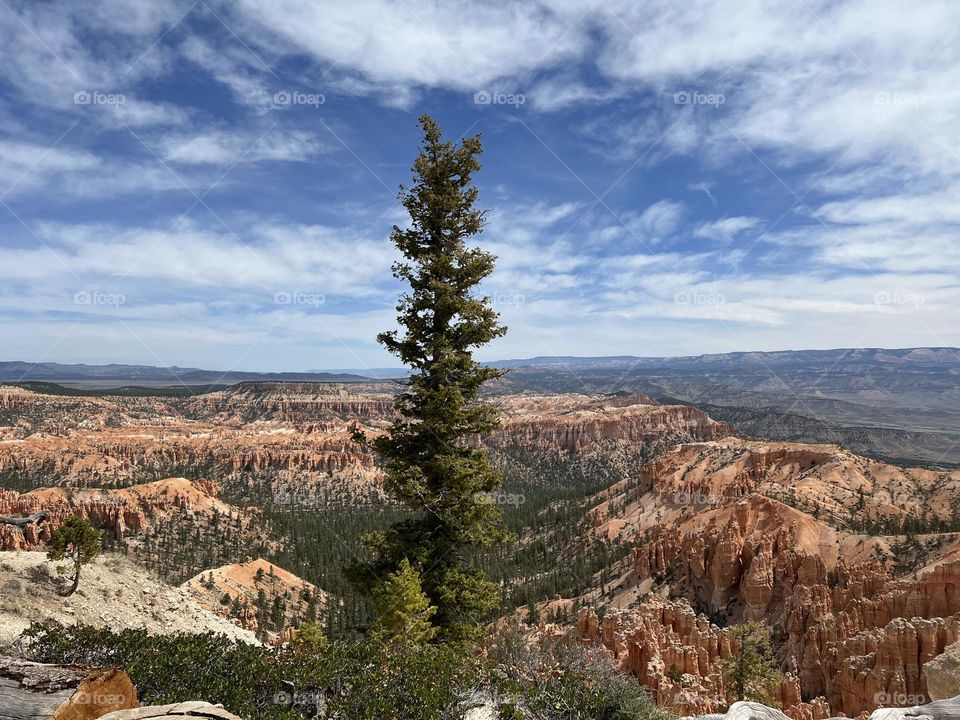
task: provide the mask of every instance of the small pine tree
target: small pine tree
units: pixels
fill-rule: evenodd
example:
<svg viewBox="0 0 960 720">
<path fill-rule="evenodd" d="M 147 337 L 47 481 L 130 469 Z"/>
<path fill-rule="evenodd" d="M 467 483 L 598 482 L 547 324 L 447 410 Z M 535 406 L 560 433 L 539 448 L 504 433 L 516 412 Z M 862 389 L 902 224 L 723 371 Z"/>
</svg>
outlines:
<svg viewBox="0 0 960 720">
<path fill-rule="evenodd" d="M 420 576 L 407 559 L 403 559 L 397 571 L 391 574 L 376 595 L 374 600 L 376 616 L 376 620 L 370 632 L 372 638 L 391 644 L 402 643 L 422 644 L 430 641 L 437 633 L 437 629 L 430 621 L 436 610 L 422 590 Z"/>
<path fill-rule="evenodd" d="M 775 685 L 783 678 L 771 651 L 769 629 L 755 620 L 733 627 L 731 633 L 734 643 L 733 653 L 724 662 L 724 675 L 727 685 L 734 693 L 738 701 L 748 699 L 771 704 Z"/>
<path fill-rule="evenodd" d="M 80 579 L 81 567 L 94 559 L 101 551 L 101 532 L 93 527 L 87 519 L 76 516 L 70 516 L 64 522 L 51 536 L 47 558 L 53 561 L 67 560 L 72 564 L 73 570 L 72 586 L 62 595 L 71 596 L 78 588 Z"/>
<path fill-rule="evenodd" d="M 327 637 L 323 629 L 318 625 L 314 623 L 305 622 L 296 630 L 291 641 L 291 646 L 300 653 L 312 654 L 321 650 L 327 646 L 328 642 Z"/>
<path fill-rule="evenodd" d="M 270 612 L 270 621 L 274 629 L 279 632 L 283 629 L 285 618 L 285 605 L 280 596 L 275 596 L 273 600 Z"/>
<path fill-rule="evenodd" d="M 541 620 L 539 609 L 532 598 L 528 601 L 527 608 L 527 618 L 526 620 L 529 625 L 538 625 Z"/>
</svg>

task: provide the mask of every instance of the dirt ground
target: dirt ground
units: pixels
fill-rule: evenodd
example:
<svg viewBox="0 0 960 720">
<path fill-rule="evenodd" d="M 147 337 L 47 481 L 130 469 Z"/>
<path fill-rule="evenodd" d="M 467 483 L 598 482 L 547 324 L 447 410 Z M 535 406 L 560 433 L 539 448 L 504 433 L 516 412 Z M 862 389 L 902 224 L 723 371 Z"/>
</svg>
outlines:
<svg viewBox="0 0 960 720">
<path fill-rule="evenodd" d="M 65 598 L 58 595 L 58 589 L 70 584 L 57 574 L 57 563 L 49 562 L 43 552 L 0 552 L 0 649 L 8 646 L 34 621 L 52 619 L 66 625 L 81 623 L 114 629 L 143 628 L 152 633 L 197 633 L 211 631 L 251 643 L 257 643 L 253 634 L 202 608 L 184 590 L 167 585 L 122 556 L 114 555 L 101 556 L 83 568 L 79 589 L 73 596 Z"/>
</svg>

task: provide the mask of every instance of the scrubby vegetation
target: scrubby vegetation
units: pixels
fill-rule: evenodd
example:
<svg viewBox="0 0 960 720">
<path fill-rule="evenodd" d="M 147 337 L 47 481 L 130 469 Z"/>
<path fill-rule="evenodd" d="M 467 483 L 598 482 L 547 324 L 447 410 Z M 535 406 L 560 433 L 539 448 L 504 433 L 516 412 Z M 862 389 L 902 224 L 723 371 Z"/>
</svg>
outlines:
<svg viewBox="0 0 960 720">
<path fill-rule="evenodd" d="M 783 679 L 771 646 L 770 631 L 766 626 L 756 621 L 750 621 L 733 627 L 730 633 L 734 641 L 733 651 L 724 664 L 724 675 L 737 700 L 742 701 L 748 699 L 773 705 L 772 689 Z"/>
<path fill-rule="evenodd" d="M 37 661 L 120 667 L 132 677 L 142 703 L 162 704 L 202 698 L 250 720 L 299 720 L 304 717 L 347 718 L 362 720 L 451 720 L 482 704 L 490 705 L 502 720 L 667 720 L 667 714 L 656 708 L 644 690 L 599 653 L 585 648 L 572 637 L 546 637 L 520 628 L 506 628 L 489 640 L 486 653 L 456 645 L 383 644 L 375 642 L 325 642 L 315 627 L 310 629 L 309 636 L 278 649 L 247 645 L 216 635 L 150 635 L 140 630 L 112 631 L 85 626 L 65 627 L 53 624 L 35 624 L 25 632 L 27 655 Z"/>
<path fill-rule="evenodd" d="M 619 671 L 598 648 L 586 648 L 575 638 L 567 636 L 531 635 L 516 627 L 505 627 L 491 642 L 488 649 L 490 688 L 497 696 L 497 706 L 501 720 L 524 720 L 531 718 L 550 720 L 666 720 L 671 716 L 654 704 L 647 691 L 632 678 Z"/>
</svg>

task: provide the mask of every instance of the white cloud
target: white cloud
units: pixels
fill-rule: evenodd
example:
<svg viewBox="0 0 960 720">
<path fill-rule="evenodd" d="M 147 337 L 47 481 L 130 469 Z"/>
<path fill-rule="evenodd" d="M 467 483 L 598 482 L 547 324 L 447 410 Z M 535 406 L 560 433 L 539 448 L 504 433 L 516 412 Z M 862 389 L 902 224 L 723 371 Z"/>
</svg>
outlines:
<svg viewBox="0 0 960 720">
<path fill-rule="evenodd" d="M 472 93 L 499 79 L 516 76 L 580 55 L 588 41 L 578 27 L 570 33 L 568 19 L 539 3 L 437 3 L 422 0 L 394 3 L 384 0 L 362 0 L 348 4 L 314 4 L 297 0 L 241 1 L 233 17 L 251 27 L 272 32 L 277 40 L 268 43 L 275 49 L 279 41 L 316 59 L 322 66 L 349 69 L 374 82 L 455 89 Z"/>
<path fill-rule="evenodd" d="M 745 232 L 756 228 L 763 223 L 759 218 L 748 216 L 736 216 L 702 224 L 695 229 L 694 233 L 695 237 L 728 242 Z"/>
<path fill-rule="evenodd" d="M 0 182 L 3 192 L 10 191 L 14 185 L 23 189 L 41 184 L 54 174 L 93 170 L 100 165 L 100 159 L 91 153 L 16 141 L 0 141 Z"/>
<path fill-rule="evenodd" d="M 185 38 L 179 49 L 183 56 L 207 72 L 217 81 L 228 87 L 238 103 L 260 108 L 265 110 L 273 107 L 273 93 L 286 88 L 272 87 L 273 84 L 279 84 L 279 80 L 261 58 L 253 55 L 245 48 L 235 43 L 229 43 L 223 46 L 215 46 L 207 39 L 195 35 Z"/>
<path fill-rule="evenodd" d="M 86 117 L 98 117 L 100 109 L 74 105 L 74 94 L 80 92 L 123 93 L 139 80 L 166 71 L 170 58 L 163 46 L 150 46 L 175 21 L 186 7 L 183 2 L 155 3 L 131 3 L 112 0 L 106 3 L 79 0 L 75 2 L 34 3 L 21 4 L 14 10 L 8 7 L 0 15 L 0 46 L 5 47 L 0 59 L 0 74 L 17 91 L 13 102 L 31 102 L 43 107 L 84 112 Z M 168 121 L 171 110 L 162 106 L 151 109 L 126 110 L 129 122 Z M 92 33 L 99 35 L 99 42 L 89 42 Z"/>
<path fill-rule="evenodd" d="M 172 172 L 151 155 L 139 163 L 125 158 L 111 158 L 82 149 L 68 148 L 64 142 L 57 146 L 18 141 L 0 141 L 0 195 L 8 194 L 12 197 L 42 191 L 46 203 L 57 199 L 114 197 L 146 192 L 189 192 L 186 188 L 206 189 L 216 177 L 200 177 L 188 172 Z"/>
<path fill-rule="evenodd" d="M 294 225 L 256 225 L 239 228 L 241 235 L 203 229 L 185 221 L 173 230 L 89 225 L 41 224 L 36 233 L 63 258 L 65 266 L 47 267 L 51 275 L 71 272 L 75 277 L 90 278 L 91 284 L 112 287 L 143 281 L 167 282 L 179 292 L 190 293 L 190 288 L 243 290 L 265 301 L 278 291 L 299 291 L 333 295 L 340 294 L 355 298 L 380 297 L 383 286 L 393 286 L 389 268 L 394 255 L 393 248 L 381 238 L 362 237 L 357 229 Z M 30 252 L 0 247 L 0 262 L 8 267 L 11 279 L 35 277 L 35 268 L 47 251 L 41 247 Z"/>
<path fill-rule="evenodd" d="M 910 194 L 890 195 L 827 203 L 819 208 L 818 215 L 828 221 L 835 223 L 870 223 L 895 222 L 915 226 L 931 225 L 945 223 L 960 224 L 960 183 L 956 183 L 945 189 L 931 193 L 914 195 Z"/>
<path fill-rule="evenodd" d="M 305 161 L 322 150 L 321 144 L 312 136 L 303 132 L 268 129 L 261 134 L 247 133 L 242 134 L 223 131 L 210 131 L 192 135 L 171 135 L 163 138 L 158 148 L 164 161 L 180 164 L 212 165 L 230 165 L 241 162 L 274 161 Z"/>
<path fill-rule="evenodd" d="M 526 92 L 529 112 L 583 111 L 569 122 L 598 162 L 640 173 L 677 155 L 696 159 L 696 185 L 671 168 L 668 178 L 701 192 L 730 216 L 707 222 L 664 192 L 661 201 L 637 206 L 605 196 L 612 213 L 587 194 L 578 202 L 520 201 L 508 186 L 482 241 L 501 258 L 487 289 L 501 297 L 514 334 L 497 344 L 492 355 L 641 352 L 651 354 L 856 344 L 860 337 L 890 345 L 956 344 L 960 302 L 957 192 L 960 185 L 960 45 L 955 43 L 959 8 L 950 0 L 929 0 L 907 7 L 897 0 L 652 1 L 648 2 L 571 0 L 487 3 L 367 0 L 346 4 L 280 0 L 231 4 L 208 0 L 226 28 L 200 4 L 109 2 L 16 4 L 16 14 L 0 11 L 1 72 L 10 91 L 0 110 L 8 136 L 0 144 L 0 189 L 52 199 L 101 199 L 151 193 L 202 191 L 234 160 L 295 162 L 327 151 L 312 133 L 294 128 L 311 115 L 277 112 L 264 119 L 276 92 L 293 89 L 368 98 L 406 110 L 439 89 L 463 93 L 463 104 L 479 89 Z M 0 249 L 0 263 L 11 287 L 0 289 L 0 312 L 18 317 L 3 324 L 5 338 L 36 355 L 66 329 L 62 313 L 80 319 L 63 344 L 90 360 L 103 348 L 138 347 L 115 321 L 124 316 L 167 361 L 223 366 L 223 352 L 235 354 L 267 332 L 285 351 L 248 355 L 249 367 L 281 367 L 288 357 L 311 357 L 311 342 L 346 366 L 353 352 L 372 359 L 371 337 L 388 322 L 397 286 L 388 273 L 394 251 L 382 234 L 368 237 L 363 217 L 325 226 L 266 219 L 251 211 L 235 224 L 237 237 L 218 226 L 110 218 L 102 223 L 30 221 L 53 252 L 21 234 Z M 755 245 L 734 242 L 775 221 L 747 199 L 728 210 L 730 191 L 708 173 L 717 168 L 734 177 L 754 171 L 780 193 L 782 182 L 805 200 Z M 162 100 L 148 91 L 186 66 L 202 88 L 212 80 L 228 90 L 234 102 L 219 117 L 220 101 Z M 100 308 L 77 310 L 66 291 L 77 286 L 125 291 L 132 300 L 117 313 Z M 277 291 L 313 292 L 354 303 L 315 310 L 271 306 Z M 74 92 L 124 92 L 121 105 L 75 105 Z M 725 96 L 719 108 L 673 101 L 680 90 Z M 122 131 L 133 127 L 174 171 L 170 171 Z M 48 139 L 33 122 L 66 119 Z M 73 119 L 81 122 L 56 148 L 47 149 Z M 34 312 L 44 322 L 20 322 L 19 315 Z M 254 143 L 274 119 L 284 124 Z M 182 23 L 158 40 L 189 9 Z"/>
</svg>

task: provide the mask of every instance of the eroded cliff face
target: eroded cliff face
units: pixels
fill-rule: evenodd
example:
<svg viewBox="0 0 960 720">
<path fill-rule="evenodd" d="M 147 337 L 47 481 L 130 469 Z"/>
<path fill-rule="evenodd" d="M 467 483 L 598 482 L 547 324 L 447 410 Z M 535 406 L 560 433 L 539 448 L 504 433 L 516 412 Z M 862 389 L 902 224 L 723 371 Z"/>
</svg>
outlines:
<svg viewBox="0 0 960 720">
<path fill-rule="evenodd" d="M 849 530 L 852 512 L 861 511 L 873 520 L 891 523 L 924 517 L 934 526 L 950 519 L 950 497 L 957 489 L 958 474 L 893 467 L 855 456 L 838 448 L 727 439 L 676 447 L 643 468 L 639 491 L 631 498 L 628 488 L 608 499 L 595 512 L 600 529 L 616 523 L 641 541 L 619 586 L 606 596 L 589 598 L 629 609 L 614 612 L 596 629 L 585 612 L 579 622 L 580 635 L 601 641 L 630 671 L 666 701 L 679 693 L 686 701 L 683 711 L 704 713 L 724 707 L 730 699 L 718 668 L 731 641 L 720 626 L 756 619 L 771 625 L 788 681 L 780 690 L 781 703 L 793 718 L 817 718 L 840 713 L 853 717 L 881 706 L 916 704 L 928 695 L 922 667 L 956 640 L 960 618 L 960 543 L 954 534 L 922 534 L 915 539 L 926 551 L 916 557 L 917 571 L 896 578 L 892 570 L 905 537 L 859 535 Z M 610 508 L 620 508 L 622 517 L 610 519 Z M 680 605 L 660 599 L 667 596 L 684 599 Z"/>
<path fill-rule="evenodd" d="M 941 472 L 918 468 L 906 468 L 859 456 L 833 445 L 770 442 L 730 438 L 717 441 L 679 444 L 643 469 L 652 489 L 661 495 L 686 494 L 688 510 L 699 512 L 754 492 L 760 493 L 823 519 L 839 523 L 855 520 L 886 518 L 902 519 L 911 514 L 947 517 L 952 512 L 951 503 L 960 491 L 960 472 Z"/>
<path fill-rule="evenodd" d="M 355 425 L 374 435 L 383 430 L 394 416 L 392 384 L 344 385 L 251 383 L 188 399 L 136 398 L 78 398 L 39 394 L 17 388 L 0 387 L 0 407 L 5 407 L 8 425 L 0 427 L 0 473 L 20 479 L 23 488 L 57 485 L 82 486 L 126 485 L 166 475 L 189 472 L 191 476 L 214 477 L 228 484 L 232 477 L 253 476 L 274 502 L 356 502 L 382 499 L 381 474 L 371 453 L 352 439 Z M 527 395 L 497 397 L 505 412 L 504 427 L 477 441 L 498 448 L 518 447 L 555 452 L 580 453 L 604 442 L 635 445 L 721 438 L 733 432 L 729 426 L 714 421 L 701 411 L 685 406 L 661 406 L 645 396 Z"/>
<path fill-rule="evenodd" d="M 645 395 L 629 394 L 602 396 L 568 395 L 535 395 L 505 396 L 499 400 L 504 413 L 503 427 L 483 440 L 490 447 L 517 446 L 579 453 L 599 443 L 620 442 L 635 444 L 654 443 L 669 437 L 670 443 L 685 442 L 695 439 L 710 440 L 737 434 L 729 425 L 714 420 L 697 408 L 679 405 L 661 405 Z"/>
<path fill-rule="evenodd" d="M 910 706 L 930 700 L 923 667 L 960 638 L 960 608 L 956 596 L 960 574 L 960 566 L 953 564 L 932 570 L 915 582 L 888 579 L 878 595 L 865 594 L 876 577 L 872 568 L 845 569 L 837 587 L 816 584 L 802 588 L 792 600 L 787 616 L 766 618 L 785 647 L 780 657 L 786 678 L 776 690 L 774 698 L 790 717 L 801 719 L 822 718 L 841 713 L 854 717 L 883 706 Z M 705 614 L 697 614 L 685 601 L 673 602 L 654 597 L 634 608 L 609 612 L 599 624 L 592 609 L 581 609 L 577 629 L 583 639 L 602 643 L 621 666 L 653 691 L 659 703 L 683 714 L 702 714 L 722 709 L 736 699 L 724 678 L 723 663 L 737 643 L 728 630 L 713 624 Z"/>
<path fill-rule="evenodd" d="M 258 522 L 258 513 L 255 508 L 240 509 L 221 500 L 217 495 L 217 485 L 204 481 L 195 482 L 182 478 L 166 479 L 120 489 L 82 489 L 45 488 L 23 493 L 0 489 L 0 515 L 22 517 L 44 510 L 48 516 L 43 522 L 29 525 L 22 529 L 9 525 L 0 524 L 0 550 L 30 550 L 41 549 L 67 517 L 74 515 L 88 519 L 95 525 L 129 547 L 140 546 L 154 536 L 154 531 L 166 521 L 185 522 L 198 528 L 212 528 L 220 522 L 233 528 L 237 532 L 269 542 Z"/>
<path fill-rule="evenodd" d="M 345 496 L 351 499 L 378 495 L 379 477 L 372 455 L 351 439 L 352 423 L 368 421 L 373 429 L 391 413 L 392 397 L 382 386 L 308 385 L 275 385 L 267 388 L 254 384 L 189 399 L 138 398 L 71 398 L 33 393 L 15 388 L 0 388 L 0 400 L 12 408 L 5 416 L 11 422 L 0 437 L 0 472 L 34 486 L 58 485 L 89 486 L 125 485 L 179 472 L 222 479 L 243 474 L 263 474 L 271 486 L 261 490 L 282 496 Z"/>
<path fill-rule="evenodd" d="M 660 405 L 645 396 L 496 395 L 505 413 L 503 428 L 476 440 L 499 452 L 515 448 L 588 457 L 621 452 L 612 485 L 596 497 L 591 518 L 594 540 L 637 542 L 633 556 L 583 602 L 609 608 L 602 623 L 584 611 L 577 628 L 586 641 L 600 643 L 664 703 L 687 713 L 720 709 L 730 700 L 721 665 L 733 641 L 724 626 L 756 618 L 772 626 L 786 679 L 777 690 L 779 703 L 798 720 L 817 720 L 842 712 L 851 717 L 880 706 L 910 704 L 928 691 L 921 667 L 960 638 L 960 540 L 935 528 L 951 520 L 960 486 L 960 474 L 903 468 L 859 457 L 835 446 L 746 440 L 693 407 Z M 68 513 L 89 516 L 127 542 L 148 542 L 155 527 L 182 517 L 208 529 L 213 515 L 235 519 L 256 533 L 256 511 L 234 509 L 218 497 L 213 484 L 182 480 L 142 483 L 169 468 L 189 468 L 192 476 L 259 483 L 275 502 L 306 503 L 380 499 L 381 474 L 372 457 L 350 437 L 355 424 L 375 435 L 392 419 L 392 386 L 377 385 L 250 384 L 190 399 L 124 398 L 65 398 L 0 387 L 0 472 L 33 485 L 56 486 L 21 494 L 0 490 L 0 514 L 25 515 L 42 508 L 52 512 L 50 524 L 21 531 L 0 525 L 0 549 L 38 548 Z M 240 565 L 225 566 L 208 600 L 218 603 Z M 906 537 L 883 534 L 906 522 L 913 523 L 912 551 L 905 557 Z M 655 448 L 656 458 L 641 467 L 634 449 Z M 252 624 L 249 611 L 239 621 Z"/>
<path fill-rule="evenodd" d="M 582 608 L 577 617 L 577 632 L 583 640 L 602 644 L 623 669 L 635 676 L 640 683 L 650 688 L 657 703 L 682 715 L 707 714 L 727 706 L 737 698 L 725 681 L 724 664 L 738 649 L 738 641 L 725 630 L 711 623 L 706 616 L 697 614 L 688 604 L 655 598 L 632 610 L 620 610 L 608 613 L 600 622 L 592 609 Z M 774 690 L 771 700 L 793 717 L 803 720 L 820 720 L 829 716 L 829 708 L 823 699 L 803 702 L 798 677 L 788 673 Z"/>
<path fill-rule="evenodd" d="M 375 436 L 392 421 L 395 385 L 383 383 L 357 384 L 249 383 L 192 398 L 108 397 L 65 397 L 0 386 L 0 476 L 4 485 L 29 493 L 21 499 L 8 498 L 8 515 L 24 515 L 40 507 L 41 489 L 71 488 L 74 500 L 51 494 L 53 516 L 47 530 L 32 527 L 23 534 L 8 526 L 0 532 L 0 550 L 39 546 L 67 513 L 85 514 L 140 553 L 149 563 L 177 581 L 200 570 L 265 552 L 270 527 L 219 532 L 212 517 L 188 513 L 172 514 L 129 496 L 158 477 L 181 476 L 214 480 L 221 489 L 220 495 L 239 507 L 341 508 L 383 502 L 382 473 L 372 454 L 352 437 L 355 426 Z M 535 463 L 553 454 L 592 458 L 618 452 L 617 461 L 605 464 L 613 475 L 635 473 L 648 448 L 726 436 L 732 429 L 697 410 L 681 406 L 661 406 L 645 396 L 535 395 L 493 396 L 504 409 L 505 425 L 487 437 L 472 440 L 495 449 L 504 463 Z M 92 488 L 116 489 L 120 494 L 110 498 Z"/>
</svg>

